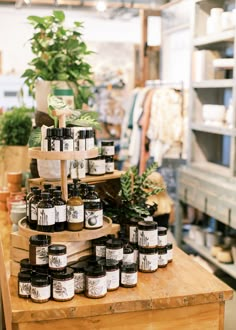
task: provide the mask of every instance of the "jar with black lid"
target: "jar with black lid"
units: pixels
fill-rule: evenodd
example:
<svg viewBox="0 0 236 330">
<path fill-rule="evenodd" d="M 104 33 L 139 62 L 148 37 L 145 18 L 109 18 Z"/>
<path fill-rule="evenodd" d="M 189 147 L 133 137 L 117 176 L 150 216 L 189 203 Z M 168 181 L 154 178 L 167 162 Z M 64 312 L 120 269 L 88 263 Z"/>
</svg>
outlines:
<svg viewBox="0 0 236 330">
<path fill-rule="evenodd" d="M 115 168 L 114 169 L 115 164 L 114 166 L 114 160 L 113 156 L 105 156 L 105 170 L 107 174 L 109 174 L 113 173 Z"/>
<path fill-rule="evenodd" d="M 53 194 L 53 198 L 52 200 L 54 204 L 55 210 L 55 228 L 54 228 L 56 232 L 62 231 L 66 229 L 66 219 L 67 221 L 66 214 L 66 203 L 62 198 L 61 196 L 62 194 L 61 190 L 54 190 Z"/>
<path fill-rule="evenodd" d="M 84 200 L 86 195 L 88 192 L 88 183 L 82 182 L 81 181 L 79 188 L 79 193 L 82 199 L 83 200 Z"/>
<path fill-rule="evenodd" d="M 47 192 L 49 192 L 50 196 L 50 200 L 51 199 L 53 198 L 53 194 L 56 189 L 54 188 L 56 187 L 50 187 Z"/>
<path fill-rule="evenodd" d="M 134 263 L 138 264 L 139 256 L 139 249 L 138 244 L 132 243 L 129 244 L 132 246 L 134 255 Z"/>
<path fill-rule="evenodd" d="M 48 183 L 48 185 L 46 182 L 44 185 L 43 183 L 44 192 L 49 192 L 49 188 L 53 187 L 51 186 L 53 185 Z"/>
<path fill-rule="evenodd" d="M 85 269 L 87 266 L 87 262 L 85 261 L 80 261 L 78 262 L 70 265 L 70 266 L 74 271 L 74 290 L 76 294 L 83 293 L 85 290 Z"/>
<path fill-rule="evenodd" d="M 38 215 L 37 214 L 37 208 L 39 201 L 40 203 L 41 197 L 41 191 L 40 189 L 37 189 L 33 190 L 33 195 L 29 200 L 29 225 L 30 229 L 36 230 L 37 226 Z"/>
<path fill-rule="evenodd" d="M 100 155 L 95 158 L 89 159 L 89 174 L 91 175 L 95 175 L 99 176 L 100 175 L 104 175 L 106 171 L 105 166 L 105 157 Z"/>
<path fill-rule="evenodd" d="M 137 268 L 137 264 L 133 263 L 134 264 L 122 264 L 120 270 L 121 274 L 120 279 L 120 286 L 127 288 L 131 288 L 136 286 L 137 285 L 138 275 Z"/>
<path fill-rule="evenodd" d="M 167 243 L 166 247 L 167 249 L 167 255 L 168 263 L 171 262 L 172 262 L 173 258 L 173 244 L 171 243 Z"/>
<path fill-rule="evenodd" d="M 101 265 L 98 264 L 94 266 L 90 266 L 85 269 L 85 295 L 90 298 L 94 298 L 95 299 L 104 297 L 107 293 L 107 281 L 106 272 L 105 268 Z"/>
<path fill-rule="evenodd" d="M 105 267 L 107 280 L 107 291 L 113 291 L 118 289 L 120 284 L 120 266 L 118 261 L 114 260 L 107 259 L 105 260 L 100 260 L 98 263 L 104 267 Z"/>
<path fill-rule="evenodd" d="M 106 258 L 106 243 L 108 239 L 106 236 L 105 236 L 92 240 L 93 254 L 98 258 Z"/>
<path fill-rule="evenodd" d="M 33 265 L 48 265 L 48 246 L 50 245 L 51 241 L 51 237 L 47 235 L 35 235 L 30 237 L 29 242 L 30 242 L 29 249 L 29 254 L 30 264 Z"/>
<path fill-rule="evenodd" d="M 81 151 L 85 151 L 86 149 L 86 131 L 87 130 L 83 129 L 84 130 L 80 129 L 78 135 L 78 139 L 77 150 Z"/>
<path fill-rule="evenodd" d="M 47 192 L 42 192 L 41 196 L 42 198 L 37 207 L 37 218 L 38 216 L 37 225 L 37 229 L 38 231 L 47 232 L 54 232 L 55 220 L 55 208 L 54 204 L 50 198 L 50 194 Z"/>
<path fill-rule="evenodd" d="M 94 135 L 94 131 L 92 127 L 87 127 L 86 130 L 86 141 L 85 139 L 86 143 L 85 141 L 86 150 L 90 150 L 94 148 L 95 144 Z"/>
<path fill-rule="evenodd" d="M 107 239 L 106 246 L 106 259 L 110 259 L 120 261 L 124 260 L 123 259 L 123 247 L 124 245 L 122 240 L 117 238 L 112 238 L 108 240 Z"/>
<path fill-rule="evenodd" d="M 52 128 L 47 128 L 46 133 L 45 141 L 44 145 L 45 151 L 51 151 L 52 149 L 52 139 L 53 133 Z"/>
<path fill-rule="evenodd" d="M 138 224 L 138 244 L 140 247 L 149 248 L 153 248 L 157 246 L 157 223 L 153 221 L 139 221 Z"/>
<path fill-rule="evenodd" d="M 102 227 L 103 225 L 103 211 L 101 199 L 99 198 L 98 194 L 95 190 L 95 185 L 88 185 L 88 191 L 83 200 L 84 204 L 84 214 L 85 228 L 88 229 L 97 229 Z"/>
<path fill-rule="evenodd" d="M 25 259 L 21 259 L 20 262 L 20 269 L 21 273 L 23 271 L 28 271 L 32 269 L 32 264 L 31 266 L 29 258 L 23 258 Z"/>
<path fill-rule="evenodd" d="M 158 268 L 158 252 L 157 248 L 145 248 L 139 247 L 139 271 L 148 273 L 155 272 Z"/>
<path fill-rule="evenodd" d="M 157 227 L 158 233 L 158 247 L 165 247 L 167 244 L 167 228 L 165 227 Z"/>
<path fill-rule="evenodd" d="M 21 298 L 30 298 L 31 290 L 31 270 L 26 270 L 28 271 L 20 271 L 18 274 L 18 296 Z"/>
<path fill-rule="evenodd" d="M 56 151 L 58 152 L 63 151 L 63 132 L 62 128 L 53 128 L 52 130 L 51 147 L 51 151 Z"/>
<path fill-rule="evenodd" d="M 129 220 L 128 227 L 129 237 L 129 241 L 130 243 L 134 243 L 134 244 L 138 243 L 138 223 L 140 220 L 141 219 L 132 218 Z"/>
<path fill-rule="evenodd" d="M 34 186 L 30 188 L 30 192 L 27 194 L 26 199 L 26 220 L 29 225 L 29 223 L 30 216 L 29 213 L 30 211 L 29 206 L 29 202 L 30 198 L 34 195 L 33 191 L 39 189 L 38 187 Z"/>
<path fill-rule="evenodd" d="M 159 268 L 163 268 L 167 266 L 168 262 L 167 249 L 166 245 L 165 247 L 158 247 L 158 266 Z"/>
<path fill-rule="evenodd" d="M 124 242 L 123 251 L 123 263 L 134 263 L 134 252 L 132 247 L 128 242 Z"/>
<path fill-rule="evenodd" d="M 34 302 L 39 303 L 43 303 L 49 301 L 51 295 L 51 291 L 50 278 L 49 276 L 42 274 L 37 274 L 31 277 L 31 300 Z"/>
<path fill-rule="evenodd" d="M 102 155 L 107 156 L 114 156 L 115 152 L 114 141 L 108 140 L 106 141 L 101 141 L 101 147 Z"/>
<path fill-rule="evenodd" d="M 49 266 L 50 269 L 53 270 L 60 271 L 65 269 L 67 265 L 67 248 L 65 245 L 59 244 L 53 244 L 48 247 Z"/>
<path fill-rule="evenodd" d="M 52 275 L 52 296 L 54 300 L 59 301 L 66 301 L 71 300 L 74 296 L 74 271 L 72 268 L 68 267 L 64 270 L 66 271 L 58 272 L 53 272 Z"/>
<path fill-rule="evenodd" d="M 67 127 L 63 128 L 62 129 L 63 134 L 62 145 L 62 151 L 73 151 L 74 149 L 74 143 L 72 135 L 71 128 Z"/>
</svg>

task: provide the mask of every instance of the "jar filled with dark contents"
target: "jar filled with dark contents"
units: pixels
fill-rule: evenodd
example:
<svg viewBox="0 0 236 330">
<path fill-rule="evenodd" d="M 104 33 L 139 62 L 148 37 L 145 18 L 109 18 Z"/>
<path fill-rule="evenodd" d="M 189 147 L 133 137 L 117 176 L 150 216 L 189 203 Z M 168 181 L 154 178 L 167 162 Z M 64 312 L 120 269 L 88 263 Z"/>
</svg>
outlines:
<svg viewBox="0 0 236 330">
<path fill-rule="evenodd" d="M 67 265 L 67 248 L 65 245 L 59 244 L 53 244 L 48 247 L 49 266 L 50 269 L 55 271 L 61 271 L 65 269 Z"/>
<path fill-rule="evenodd" d="M 61 272 L 53 272 L 52 275 L 52 296 L 54 300 L 59 301 L 66 301 L 71 300 L 74 296 L 74 271 L 71 267 L 67 267 L 65 271 Z"/>
<path fill-rule="evenodd" d="M 49 276 L 42 274 L 35 274 L 31 279 L 31 300 L 36 303 L 43 303 L 49 301 L 51 295 L 51 291 L 50 278 Z"/>
<path fill-rule="evenodd" d="M 74 143 L 72 135 L 71 128 L 67 127 L 66 127 L 62 129 L 63 135 L 62 143 L 62 147 L 63 151 L 73 151 L 74 149 Z"/>
<path fill-rule="evenodd" d="M 106 236 L 105 236 L 92 240 L 92 242 L 93 254 L 98 258 L 106 258 L 106 243 L 108 239 Z"/>
<path fill-rule="evenodd" d="M 125 241 L 124 243 L 123 250 L 123 263 L 134 263 L 134 252 L 132 246 L 128 243 L 130 242 Z"/>
<path fill-rule="evenodd" d="M 51 151 L 52 149 L 52 137 L 53 133 L 52 128 L 47 128 L 46 133 L 45 142 L 44 147 L 45 145 L 45 151 Z"/>
<path fill-rule="evenodd" d="M 132 243 L 129 244 L 132 246 L 134 255 L 134 263 L 138 264 L 139 256 L 139 249 L 138 244 Z"/>
<path fill-rule="evenodd" d="M 105 166 L 105 157 L 100 155 L 95 158 L 89 159 L 89 174 L 92 175 L 97 176 L 104 175 L 106 171 Z"/>
<path fill-rule="evenodd" d="M 120 264 L 119 262 L 115 260 L 110 260 L 108 259 L 104 260 L 104 259 L 97 262 L 104 267 L 106 271 L 107 283 L 107 291 L 113 291 L 118 289 L 120 284 Z"/>
<path fill-rule="evenodd" d="M 158 266 L 159 268 L 163 268 L 167 266 L 168 262 L 167 249 L 166 245 L 165 247 L 158 247 Z"/>
<path fill-rule="evenodd" d="M 140 247 L 139 250 L 139 271 L 148 273 L 155 272 L 158 268 L 158 255 L 157 248 L 144 248 Z"/>
<path fill-rule="evenodd" d="M 114 172 L 115 166 L 114 161 L 114 157 L 112 156 L 105 156 L 105 170 L 107 174 L 110 174 Z"/>
<path fill-rule="evenodd" d="M 43 183 L 43 188 L 44 188 L 43 192 L 49 192 L 49 190 L 52 186 L 52 184 L 46 183 L 44 185 Z"/>
<path fill-rule="evenodd" d="M 29 258 L 23 258 L 25 259 L 21 259 L 20 262 L 20 271 L 28 271 L 32 269 L 32 264 L 31 266 Z"/>
<path fill-rule="evenodd" d="M 53 128 L 52 130 L 51 147 L 51 151 L 56 151 L 58 152 L 63 151 L 63 132 L 62 128 Z"/>
<path fill-rule="evenodd" d="M 39 201 L 40 203 L 41 197 L 41 191 L 40 189 L 37 189 L 33 190 L 33 195 L 29 200 L 29 225 L 30 229 L 36 230 L 37 226 L 38 215 L 37 214 L 37 208 Z"/>
<path fill-rule="evenodd" d="M 173 258 L 173 244 L 171 243 L 167 243 L 166 247 L 167 249 L 167 255 L 168 263 L 172 262 Z"/>
<path fill-rule="evenodd" d="M 51 199 L 53 198 L 53 194 L 56 189 L 54 188 L 56 187 L 50 187 L 47 192 L 49 192 L 50 196 L 50 200 Z"/>
<path fill-rule="evenodd" d="M 84 200 L 86 195 L 87 195 L 88 191 L 88 183 L 82 182 L 81 182 L 79 186 L 79 192 L 80 196 L 84 202 Z"/>
<path fill-rule="evenodd" d="M 54 190 L 53 194 L 53 198 L 52 200 L 54 204 L 55 210 L 55 228 L 54 228 L 56 232 L 63 231 L 66 229 L 67 218 L 66 217 L 66 203 L 62 198 L 62 192 L 59 190 Z"/>
<path fill-rule="evenodd" d="M 54 232 L 55 222 L 55 208 L 50 196 L 49 192 L 43 192 L 41 195 L 42 199 L 41 200 L 38 204 L 37 211 L 38 218 L 37 225 L 37 229 L 38 231 L 47 232 Z"/>
<path fill-rule="evenodd" d="M 107 282 L 106 271 L 102 265 L 98 264 L 94 266 L 90 266 L 85 269 L 85 295 L 90 298 L 94 298 L 95 299 L 104 297 L 107 293 Z"/>
<path fill-rule="evenodd" d="M 85 261 L 80 261 L 78 262 L 70 265 L 70 266 L 74 271 L 74 290 L 76 294 L 83 293 L 85 290 L 85 269 L 87 266 L 87 262 Z"/>
<path fill-rule="evenodd" d="M 21 298 L 30 298 L 31 290 L 31 270 L 26 270 L 28 271 L 20 271 L 18 274 L 18 296 Z"/>
<path fill-rule="evenodd" d="M 73 188 L 71 192 L 71 197 L 68 199 L 66 209 L 67 207 L 67 229 L 70 231 L 79 231 L 83 229 L 84 227 L 84 204 L 82 199 L 79 194 L 79 188 L 77 184 L 78 180 L 73 179 L 74 183 L 74 184 Z"/>
<path fill-rule="evenodd" d="M 153 221 L 139 221 L 138 224 L 138 244 L 140 247 L 149 248 L 153 248 L 157 246 L 157 223 Z"/>
<path fill-rule="evenodd" d="M 27 194 L 26 199 L 26 220 L 29 225 L 29 222 L 30 217 L 29 213 L 30 213 L 29 202 L 30 198 L 34 195 L 33 191 L 34 193 L 34 190 L 40 189 L 38 187 L 34 186 L 30 188 L 30 192 Z"/>
<path fill-rule="evenodd" d="M 85 195 L 83 200 L 84 204 L 84 214 L 85 228 L 88 229 L 97 229 L 102 227 L 103 225 L 103 212 L 102 203 L 100 198 L 95 190 L 95 185 L 88 185 L 88 193 Z"/>
<path fill-rule="evenodd" d="M 167 244 L 167 228 L 165 227 L 160 227 L 160 226 L 157 228 L 158 232 L 158 247 L 165 247 Z"/>
<path fill-rule="evenodd" d="M 51 241 L 51 237 L 47 235 L 35 235 L 30 237 L 29 242 L 30 242 L 29 249 L 29 254 L 30 264 L 33 265 L 37 265 L 39 266 L 44 265 L 48 265 L 48 246 L 50 245 Z"/>
<path fill-rule="evenodd" d="M 86 150 L 90 150 L 94 148 L 95 144 L 94 133 L 94 131 L 92 127 L 87 127 L 86 130 L 86 138 L 85 142 Z"/>
<path fill-rule="evenodd" d="M 101 141 L 101 149 L 102 155 L 107 156 L 114 156 L 115 152 L 114 141 L 109 140 L 107 141 Z"/>
<path fill-rule="evenodd" d="M 137 264 L 133 263 L 134 264 L 122 264 L 120 270 L 121 274 L 120 279 L 120 286 L 127 288 L 131 288 L 136 286 L 137 284 L 138 277 Z"/>
<path fill-rule="evenodd" d="M 108 240 L 107 239 L 106 246 L 106 259 L 110 259 L 118 261 L 122 261 L 123 259 L 123 247 L 124 245 L 122 240 L 117 238 L 112 238 Z"/>
</svg>

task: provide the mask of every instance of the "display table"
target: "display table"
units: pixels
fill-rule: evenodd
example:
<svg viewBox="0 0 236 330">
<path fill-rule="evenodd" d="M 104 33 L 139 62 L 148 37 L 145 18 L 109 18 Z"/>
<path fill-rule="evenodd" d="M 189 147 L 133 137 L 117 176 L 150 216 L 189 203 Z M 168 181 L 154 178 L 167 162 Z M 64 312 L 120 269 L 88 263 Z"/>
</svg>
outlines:
<svg viewBox="0 0 236 330">
<path fill-rule="evenodd" d="M 7 214 L 2 212 L 0 215 L 1 237 L 0 257 L 0 274 L 5 318 L 7 330 L 16 329 L 52 330 L 81 329 L 85 330 L 100 329 L 128 330 L 175 329 L 224 329 L 224 311 L 225 301 L 232 299 L 233 293 L 232 289 L 204 269 L 178 248 L 174 247 L 174 260 L 167 268 L 159 269 L 154 273 L 138 273 L 138 285 L 134 288 L 120 288 L 116 291 L 108 292 L 106 297 L 99 299 L 90 299 L 82 295 L 76 295 L 74 299 L 68 302 L 59 302 L 51 301 L 41 304 L 34 303 L 27 299 L 19 299 L 17 293 L 17 278 L 9 275 L 8 271 L 9 251 L 9 239 L 11 227 L 10 222 L 7 218 Z"/>
</svg>

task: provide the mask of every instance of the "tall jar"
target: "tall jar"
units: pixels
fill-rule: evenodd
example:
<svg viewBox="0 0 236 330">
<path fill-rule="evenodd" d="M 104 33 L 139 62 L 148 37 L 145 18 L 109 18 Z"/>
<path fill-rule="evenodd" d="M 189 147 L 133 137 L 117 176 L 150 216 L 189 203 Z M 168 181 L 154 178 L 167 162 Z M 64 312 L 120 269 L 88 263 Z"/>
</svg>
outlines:
<svg viewBox="0 0 236 330">
<path fill-rule="evenodd" d="M 54 232 L 55 220 L 55 208 L 53 203 L 48 192 L 43 192 L 41 195 L 42 198 L 37 207 L 37 219 L 38 217 L 37 224 L 37 229 L 38 231 L 47 232 Z"/>
<path fill-rule="evenodd" d="M 85 228 L 88 229 L 97 229 L 102 227 L 103 225 L 103 212 L 102 203 L 100 198 L 95 190 L 95 185 L 88 185 L 88 192 L 85 196 L 83 200 L 84 204 L 84 214 Z"/>
<path fill-rule="evenodd" d="M 76 184 L 74 184 L 74 187 L 72 191 L 72 196 L 68 199 L 67 204 L 67 229 L 70 231 L 79 231 L 83 229 L 84 227 L 84 204 L 79 194 L 79 190 Z"/>
<path fill-rule="evenodd" d="M 37 226 L 38 215 L 37 214 L 37 208 L 38 204 L 41 199 L 41 191 L 40 189 L 36 189 L 34 190 L 33 191 L 33 195 L 29 200 L 29 223 L 30 229 L 36 230 Z"/>
<path fill-rule="evenodd" d="M 66 214 L 66 203 L 62 198 L 62 192 L 59 190 L 54 190 L 53 194 L 53 198 L 52 200 L 54 204 L 55 210 L 55 230 L 56 232 L 63 231 L 66 229 L 66 219 L 67 221 Z"/>
</svg>

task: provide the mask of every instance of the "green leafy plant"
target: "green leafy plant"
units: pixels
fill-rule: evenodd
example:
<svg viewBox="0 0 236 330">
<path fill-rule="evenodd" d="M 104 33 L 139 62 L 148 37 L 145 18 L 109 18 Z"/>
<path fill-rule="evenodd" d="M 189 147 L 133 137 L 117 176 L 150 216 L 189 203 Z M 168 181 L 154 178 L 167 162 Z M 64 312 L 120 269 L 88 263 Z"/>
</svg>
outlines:
<svg viewBox="0 0 236 330">
<path fill-rule="evenodd" d="M 82 22 L 75 21 L 71 28 L 65 26 L 65 16 L 64 11 L 54 10 L 52 15 L 43 17 L 37 16 L 28 16 L 28 22 L 33 25 L 34 31 L 33 35 L 30 40 L 31 44 L 31 50 L 35 56 L 29 64 L 30 68 L 26 69 L 22 75 L 25 79 L 25 83 L 29 88 L 31 93 L 34 95 L 35 82 L 39 79 L 50 81 L 67 81 L 69 86 L 73 85 L 76 89 L 75 102 L 76 108 L 81 108 L 83 103 L 87 104 L 91 93 L 91 87 L 94 83 L 92 79 L 92 72 L 90 64 L 85 61 L 85 57 L 91 53 L 82 39 L 82 35 L 81 30 L 83 26 Z"/>
</svg>

